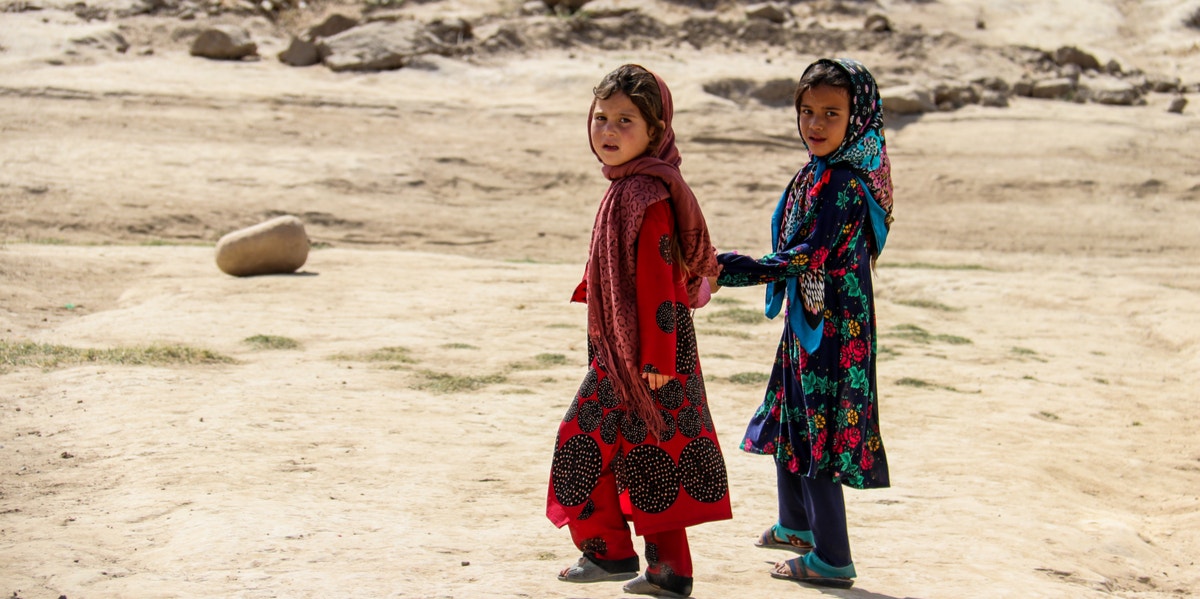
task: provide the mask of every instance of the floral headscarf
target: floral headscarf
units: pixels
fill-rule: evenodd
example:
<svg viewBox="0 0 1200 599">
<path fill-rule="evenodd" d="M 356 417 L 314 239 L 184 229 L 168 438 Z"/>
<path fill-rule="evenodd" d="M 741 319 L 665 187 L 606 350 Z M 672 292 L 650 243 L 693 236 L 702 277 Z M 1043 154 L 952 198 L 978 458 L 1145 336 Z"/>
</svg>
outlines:
<svg viewBox="0 0 1200 599">
<path fill-rule="evenodd" d="M 852 59 L 819 59 L 806 69 L 805 74 L 818 64 L 830 65 L 844 72 L 849 77 L 853 90 L 850 96 L 850 117 L 847 133 L 838 149 L 824 157 L 817 157 L 810 152 L 810 160 L 793 181 L 793 188 L 802 186 L 797 183 L 820 181 L 815 172 L 834 166 L 848 167 L 862 178 L 879 210 L 872 210 L 872 225 L 876 238 L 875 254 L 882 252 L 887 233 L 893 220 L 893 190 L 883 128 L 883 103 L 874 78 L 862 63 Z M 805 195 L 809 198 L 815 197 L 821 186 L 810 183 Z M 875 219 L 881 214 L 883 218 Z"/>
<path fill-rule="evenodd" d="M 821 176 L 830 167 L 848 168 L 864 183 L 868 195 L 868 221 L 874 242 L 872 251 L 875 256 L 882 252 L 892 221 L 892 185 L 883 129 L 883 105 L 875 80 L 862 63 L 849 59 L 821 59 L 809 66 L 805 73 L 821 63 L 845 72 L 851 83 L 849 122 L 846 135 L 838 148 L 824 157 L 815 156 L 809 148 L 809 161 L 796 175 L 784 193 L 772 221 L 773 247 L 775 251 L 785 251 L 795 243 L 795 236 L 827 179 Z M 767 285 L 765 314 L 772 318 L 778 314 L 786 297 L 790 306 L 789 321 L 803 348 L 811 353 L 820 345 L 824 306 L 824 271 L 820 270 L 805 273 L 798 278 Z M 808 146 L 801 131 L 801 140 Z"/>
</svg>

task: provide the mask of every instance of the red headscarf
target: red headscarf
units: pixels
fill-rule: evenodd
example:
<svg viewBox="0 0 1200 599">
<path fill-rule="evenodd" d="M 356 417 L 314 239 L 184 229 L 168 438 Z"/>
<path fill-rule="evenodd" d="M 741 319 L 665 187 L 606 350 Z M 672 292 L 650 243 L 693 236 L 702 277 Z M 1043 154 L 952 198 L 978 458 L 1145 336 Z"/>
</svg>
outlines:
<svg viewBox="0 0 1200 599">
<path fill-rule="evenodd" d="M 695 306 L 702 277 L 718 275 L 718 267 L 704 217 L 696 198 L 680 173 L 681 156 L 676 146 L 672 125 L 673 105 L 669 89 L 661 78 L 651 73 L 656 79 L 662 100 L 664 130 L 655 150 L 621 165 L 603 167 L 603 173 L 611 182 L 600 204 L 593 229 L 586 272 L 589 338 L 600 362 L 613 379 L 614 387 L 633 412 L 642 418 L 656 435 L 663 429 L 664 423 L 647 385 L 641 378 L 640 349 L 635 278 L 636 254 L 634 250 L 646 208 L 657 201 L 671 200 L 676 222 L 676 241 L 689 277 L 687 283 L 690 305 Z M 590 147 L 590 128 L 595 106 L 594 100 L 588 118 Z"/>
</svg>

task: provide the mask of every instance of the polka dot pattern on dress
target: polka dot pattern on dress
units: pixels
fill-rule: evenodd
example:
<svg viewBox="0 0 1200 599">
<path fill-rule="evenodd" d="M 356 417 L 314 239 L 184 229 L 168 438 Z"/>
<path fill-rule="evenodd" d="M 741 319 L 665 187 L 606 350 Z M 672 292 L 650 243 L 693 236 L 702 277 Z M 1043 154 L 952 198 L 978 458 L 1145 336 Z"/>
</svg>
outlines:
<svg viewBox="0 0 1200 599">
<path fill-rule="evenodd" d="M 598 398 L 602 406 L 609 409 L 617 407 L 620 403 L 620 398 L 616 392 L 610 378 L 606 378 L 598 384 Z"/>
<path fill-rule="evenodd" d="M 603 417 L 600 433 L 601 440 L 606 444 L 611 445 L 617 442 L 617 436 L 624 417 L 624 410 L 612 410 Z"/>
<path fill-rule="evenodd" d="M 581 548 L 585 554 L 586 553 L 599 557 L 607 554 L 607 546 L 605 540 L 601 537 L 593 537 L 584 540 L 581 544 Z"/>
<path fill-rule="evenodd" d="M 602 457 L 598 446 L 594 439 L 586 435 L 574 435 L 555 451 L 552 465 L 551 480 L 556 500 L 564 506 L 573 506 L 581 504 L 588 499 L 599 478 L 602 464 Z"/>
<path fill-rule="evenodd" d="M 591 400 L 583 402 L 580 406 L 578 417 L 578 423 L 580 430 L 586 433 L 591 433 L 600 427 L 603 410 L 598 401 Z"/>
<path fill-rule="evenodd" d="M 621 433 L 630 444 L 638 444 L 642 443 L 646 440 L 648 429 L 646 422 L 635 413 L 629 412 L 625 416 L 621 425 Z"/>
<path fill-rule="evenodd" d="M 676 426 L 675 419 L 669 410 L 659 410 L 664 423 L 664 429 L 660 434 L 659 441 L 663 443 L 671 440 L 676 435 Z"/>
<path fill-rule="evenodd" d="M 659 513 L 669 508 L 677 499 L 680 487 L 679 473 L 672 458 L 665 450 L 653 445 L 638 445 L 626 455 L 623 469 L 624 486 L 629 490 L 631 503 L 639 510 L 649 513 Z"/>
<path fill-rule="evenodd" d="M 655 392 L 660 405 L 667 410 L 676 410 L 682 406 L 685 394 L 683 385 L 674 377 Z"/>
<path fill-rule="evenodd" d="M 686 386 L 686 397 L 691 404 L 698 405 L 705 402 L 706 394 L 703 378 L 700 372 L 696 372 L 689 377 Z"/>
<path fill-rule="evenodd" d="M 668 334 L 672 333 L 676 327 L 676 311 L 674 305 L 671 301 L 665 301 L 657 308 L 655 317 L 657 326 L 663 333 Z"/>
<path fill-rule="evenodd" d="M 586 398 L 590 397 L 597 392 L 598 378 L 598 374 L 595 368 L 590 368 L 586 374 L 577 394 L 577 398 Z"/>
<path fill-rule="evenodd" d="M 672 245 L 670 235 L 662 235 L 660 238 L 658 247 L 660 255 L 667 264 L 673 264 Z"/>
<path fill-rule="evenodd" d="M 681 409 L 678 414 L 678 428 L 680 433 L 689 438 L 695 438 L 700 435 L 702 427 L 701 415 L 695 406 L 690 405 Z"/>
<path fill-rule="evenodd" d="M 563 422 L 569 422 L 575 418 L 577 414 L 579 402 L 578 395 L 571 403 L 566 413 L 563 418 Z"/>
<path fill-rule="evenodd" d="M 675 303 L 676 319 L 676 372 L 683 374 L 691 374 L 695 371 L 697 364 L 697 352 L 696 337 L 690 312 L 684 303 Z"/>
<path fill-rule="evenodd" d="M 719 501 L 726 495 L 728 488 L 726 468 L 717 445 L 709 438 L 698 438 L 688 443 L 681 452 L 679 468 L 681 483 L 686 493 L 698 501 L 708 503 Z"/>
<path fill-rule="evenodd" d="M 595 508 L 595 504 L 592 499 L 588 499 L 583 508 L 581 512 L 577 518 L 579 520 L 585 520 L 589 518 L 594 514 Z"/>
</svg>

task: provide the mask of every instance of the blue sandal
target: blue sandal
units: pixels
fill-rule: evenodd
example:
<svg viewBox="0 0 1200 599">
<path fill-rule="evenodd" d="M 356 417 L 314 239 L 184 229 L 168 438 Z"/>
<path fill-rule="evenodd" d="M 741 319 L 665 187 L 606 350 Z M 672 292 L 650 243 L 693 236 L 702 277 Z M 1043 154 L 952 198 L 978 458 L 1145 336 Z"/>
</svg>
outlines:
<svg viewBox="0 0 1200 599">
<path fill-rule="evenodd" d="M 788 580 L 819 586 L 843 589 L 848 589 L 852 587 L 854 581 L 850 578 L 840 577 L 825 577 L 807 567 L 802 556 L 792 559 L 777 563 L 771 573 L 772 578 Z M 788 572 L 780 571 L 785 566 Z"/>
<path fill-rule="evenodd" d="M 759 539 L 755 544 L 756 547 L 765 548 L 790 550 L 802 555 L 811 552 L 814 547 L 812 543 L 793 535 L 788 535 L 786 541 L 779 539 L 775 533 L 777 526 L 773 525 L 763 532 Z"/>
</svg>

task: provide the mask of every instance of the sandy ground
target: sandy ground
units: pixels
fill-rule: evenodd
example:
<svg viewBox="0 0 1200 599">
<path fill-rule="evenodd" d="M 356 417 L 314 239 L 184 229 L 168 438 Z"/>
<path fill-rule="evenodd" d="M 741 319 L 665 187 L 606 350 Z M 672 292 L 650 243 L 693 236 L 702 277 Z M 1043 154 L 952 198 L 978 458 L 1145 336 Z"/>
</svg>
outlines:
<svg viewBox="0 0 1200 599">
<path fill-rule="evenodd" d="M 352 75 L 285 67 L 272 60 L 232 64 L 193 59 L 180 47 L 49 63 L 62 13 L 0 13 L 0 324 L 6 344 L 30 341 L 90 349 L 180 343 L 229 355 L 234 364 L 156 367 L 98 364 L 48 369 L 9 366 L 0 371 L 0 592 L 18 597 L 617 597 L 620 584 L 566 585 L 553 577 L 577 552 L 542 515 L 555 428 L 585 372 L 584 311 L 566 300 L 581 274 L 594 207 L 605 186 L 583 135 L 590 86 L 610 68 L 634 60 L 659 71 L 673 86 L 684 165 L 722 250 L 764 251 L 770 206 L 803 158 L 788 110 L 738 104 L 703 93 L 702 84 L 720 77 L 792 78 L 815 56 L 680 52 L 664 55 L 545 52 L 483 64 L 438 58 L 435 69 Z M 1195 94 L 1184 115 L 1167 114 L 1163 95 L 1138 108 L 1017 99 L 1005 110 L 975 107 L 892 121 L 888 139 L 896 176 L 897 220 L 877 273 L 882 423 L 894 487 L 847 494 L 858 581 L 850 591 L 820 591 L 770 579 L 765 572 L 780 553 L 755 549 L 751 542 L 775 517 L 771 464 L 735 450 L 745 421 L 760 400 L 761 384 L 736 382 L 768 371 L 781 323 L 745 317 L 761 308 L 761 289 L 727 289 L 696 315 L 702 362 L 730 474 L 735 519 L 693 529 L 697 597 L 1185 597 L 1200 590 L 1200 416 L 1195 389 L 1200 381 L 1200 121 Z M 1182 5 L 1158 2 L 1152 18 L 1131 22 L 1122 1 L 1011 3 L 987 10 L 986 43 L 1026 43 L 1017 35 L 1052 36 L 1195 81 L 1197 54 L 1181 30 L 1161 24 Z M 297 275 L 233 279 L 215 268 L 212 243 L 224 233 L 285 213 L 302 217 L 316 246 Z M 938 11 L 926 3 L 893 7 L 893 21 L 954 29 L 980 18 L 987 2 Z M 257 334 L 298 340 L 298 349 L 267 350 L 245 342 Z M 478 387 L 446 392 L 435 384 L 448 376 Z M 886 74 L 890 56 L 860 56 Z M 367 359 L 384 348 L 395 348 L 391 362 Z M 978 66 L 983 58 L 939 57 Z"/>
</svg>

